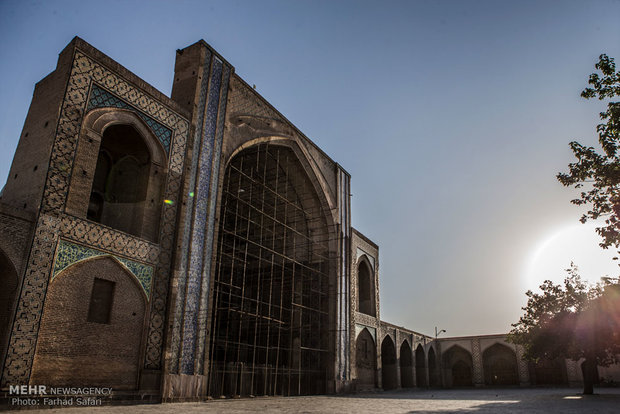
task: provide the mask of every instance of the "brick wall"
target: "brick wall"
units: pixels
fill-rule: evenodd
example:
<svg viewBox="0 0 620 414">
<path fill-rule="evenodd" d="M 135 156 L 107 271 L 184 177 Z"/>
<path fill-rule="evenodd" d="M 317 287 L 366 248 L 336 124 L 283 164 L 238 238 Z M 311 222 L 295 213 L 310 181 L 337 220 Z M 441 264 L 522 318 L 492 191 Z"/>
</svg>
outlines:
<svg viewBox="0 0 620 414">
<path fill-rule="evenodd" d="M 56 276 L 49 286 L 45 303 L 30 383 L 64 386 L 110 386 L 116 389 L 136 389 L 147 305 L 143 291 L 133 276 L 115 260 L 108 256 L 77 263 Z M 91 322 L 87 320 L 94 278 L 115 282 L 113 300 L 109 324 Z"/>
</svg>

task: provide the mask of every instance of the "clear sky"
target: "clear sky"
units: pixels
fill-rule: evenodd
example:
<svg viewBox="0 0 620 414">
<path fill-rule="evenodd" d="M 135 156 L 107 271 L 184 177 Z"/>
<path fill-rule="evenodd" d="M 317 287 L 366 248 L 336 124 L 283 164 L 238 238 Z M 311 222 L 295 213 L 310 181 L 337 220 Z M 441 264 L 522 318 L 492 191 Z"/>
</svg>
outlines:
<svg viewBox="0 0 620 414">
<path fill-rule="evenodd" d="M 583 100 L 579 95 L 601 52 L 620 60 L 620 0 L 551 1 L 183 1 L 0 1 L 0 182 L 5 182 L 36 82 L 54 69 L 58 54 L 76 34 L 166 94 L 171 94 L 175 51 L 203 38 L 236 67 L 236 72 L 352 175 L 353 226 L 380 245 L 381 318 L 431 335 L 436 325 L 450 336 L 507 332 L 520 315 L 527 288 L 535 287 L 546 278 L 561 280 L 572 259 L 589 279 L 619 273 L 609 254 L 602 252 L 592 226 L 579 225 L 581 210 L 568 202 L 577 194 L 556 182 L 555 175 L 573 160 L 567 143 L 574 139 L 589 145 L 596 145 L 595 125 L 605 102 Z"/>
</svg>

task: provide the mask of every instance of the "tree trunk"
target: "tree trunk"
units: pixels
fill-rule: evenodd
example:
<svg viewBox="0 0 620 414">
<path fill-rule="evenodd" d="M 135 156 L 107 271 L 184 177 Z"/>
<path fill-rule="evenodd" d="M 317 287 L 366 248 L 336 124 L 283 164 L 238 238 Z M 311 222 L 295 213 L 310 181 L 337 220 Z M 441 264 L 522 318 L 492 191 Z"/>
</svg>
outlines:
<svg viewBox="0 0 620 414">
<path fill-rule="evenodd" d="M 593 389 L 596 378 L 596 359 L 586 359 L 582 364 L 582 369 L 584 388 L 583 395 L 593 395 Z"/>
</svg>

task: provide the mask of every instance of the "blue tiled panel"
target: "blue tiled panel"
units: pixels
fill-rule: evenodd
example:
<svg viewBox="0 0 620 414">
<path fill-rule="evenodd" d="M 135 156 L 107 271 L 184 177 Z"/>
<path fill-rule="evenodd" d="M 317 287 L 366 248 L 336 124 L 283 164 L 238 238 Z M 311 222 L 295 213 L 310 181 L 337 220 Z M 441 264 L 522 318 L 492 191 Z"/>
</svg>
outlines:
<svg viewBox="0 0 620 414">
<path fill-rule="evenodd" d="M 220 105 L 218 113 L 217 126 L 214 151 L 213 156 L 213 162 L 210 195 L 206 232 L 206 245 L 204 250 L 210 254 L 213 250 L 214 236 L 215 216 L 217 201 L 219 196 L 218 191 L 219 176 L 223 135 L 223 129 L 226 108 L 228 85 L 230 74 L 230 67 L 224 66 L 223 70 L 221 90 Z M 202 297 L 200 306 L 199 323 L 206 326 L 208 307 L 208 302 L 211 274 L 211 260 L 206 260 L 204 264 L 203 275 Z M 205 360 L 205 355 L 206 329 L 201 329 L 198 333 L 198 356 L 199 366 L 202 367 L 201 362 Z"/>
<path fill-rule="evenodd" d="M 203 274 L 205 263 L 205 255 L 208 263 L 211 257 L 205 248 L 205 240 L 209 238 L 205 231 L 207 222 L 211 176 L 213 165 L 213 155 L 222 72 L 222 62 L 216 58 L 212 58 L 212 64 L 204 128 L 201 139 L 198 170 L 198 175 L 195 192 L 195 202 L 190 251 L 188 277 L 187 281 L 183 331 L 181 370 L 182 374 L 193 374 L 194 370 L 199 309 L 202 279 L 209 276 Z"/>
<path fill-rule="evenodd" d="M 191 170 L 189 176 L 190 182 L 188 187 L 190 194 L 183 195 L 186 200 L 182 245 L 182 252 L 184 252 L 184 256 L 180 264 L 180 276 L 178 282 L 178 298 L 176 302 L 173 326 L 173 337 L 171 347 L 170 369 L 172 373 L 179 373 L 179 355 L 182 342 L 182 329 L 184 325 L 185 297 L 186 297 L 189 253 L 185 254 L 189 250 L 193 220 L 192 219 L 195 213 L 194 208 L 199 157 L 195 155 L 192 159 Z M 204 120 L 210 65 L 205 63 L 202 75 L 198 106 L 197 127 L 194 135 L 193 144 L 194 154 L 198 153 L 203 132 L 203 122 Z M 208 49 L 206 52 L 205 62 L 210 62 L 211 53 Z"/>
<path fill-rule="evenodd" d="M 95 108 L 112 107 L 132 110 L 147 124 L 162 144 L 167 154 L 169 154 L 169 150 L 172 137 L 172 130 L 166 127 L 149 116 L 143 113 L 119 98 L 113 95 L 94 83 L 91 91 L 90 98 L 88 102 L 87 111 Z"/>
<path fill-rule="evenodd" d="M 65 269 L 76 263 L 89 258 L 100 256 L 110 256 L 115 258 L 127 268 L 136 278 L 144 290 L 147 298 L 150 298 L 150 294 L 153 275 L 153 267 L 95 249 L 72 243 L 68 241 L 61 239 L 58 244 L 52 275 L 52 279 Z"/>
</svg>

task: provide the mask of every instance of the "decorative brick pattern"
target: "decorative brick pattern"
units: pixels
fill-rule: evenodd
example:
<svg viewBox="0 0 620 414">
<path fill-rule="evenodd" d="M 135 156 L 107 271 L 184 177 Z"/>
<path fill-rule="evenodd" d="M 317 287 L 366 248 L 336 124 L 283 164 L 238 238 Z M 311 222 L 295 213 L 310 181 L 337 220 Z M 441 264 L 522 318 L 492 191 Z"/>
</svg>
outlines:
<svg viewBox="0 0 620 414">
<path fill-rule="evenodd" d="M 169 152 L 172 136 L 172 130 L 164 126 L 160 123 L 156 121 L 151 117 L 136 109 L 121 99 L 113 95 L 96 84 L 93 84 L 91 89 L 90 98 L 88 102 L 87 111 L 96 108 L 109 107 L 113 107 L 132 110 L 150 127 L 154 134 L 162 144 L 167 155 Z"/>
<path fill-rule="evenodd" d="M 529 384 L 530 379 L 529 376 L 529 372 L 528 365 L 527 361 L 523 359 L 524 350 L 521 345 L 515 345 L 518 366 L 518 370 L 519 380 L 522 385 Z"/>
<path fill-rule="evenodd" d="M 121 254 L 125 257 L 154 264 L 155 272 L 152 287 L 150 319 L 146 346 L 145 367 L 152 369 L 159 369 L 161 364 L 164 322 L 176 214 L 189 124 L 186 119 L 76 49 L 74 54 L 71 72 L 62 104 L 38 219 L 36 223 L 33 242 L 25 273 L 23 286 L 10 341 L 10 351 L 6 358 L 2 384 L 28 383 L 45 296 L 58 239 L 61 235 L 109 253 Z M 167 178 L 164 196 L 169 202 L 162 207 L 159 246 L 98 224 L 63 215 L 78 141 L 81 122 L 87 108 L 89 91 L 93 82 L 98 85 L 172 132 Z"/>
<path fill-rule="evenodd" d="M 479 338 L 474 338 L 471 345 L 472 347 L 473 378 L 474 385 L 483 384 L 484 382 L 484 377 L 482 361 L 481 347 Z"/>
<path fill-rule="evenodd" d="M 70 266 L 78 262 L 94 257 L 108 255 L 119 261 L 138 281 L 142 287 L 148 300 L 150 296 L 151 286 L 153 274 L 153 267 L 145 264 L 140 263 L 115 255 L 110 255 L 103 251 L 77 244 L 61 239 L 58 244 L 52 275 L 52 279 L 58 274 Z"/>
</svg>

